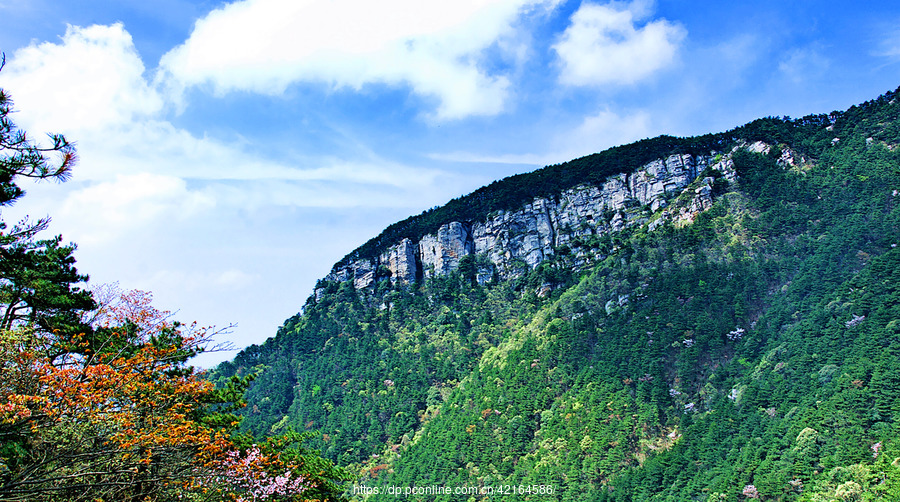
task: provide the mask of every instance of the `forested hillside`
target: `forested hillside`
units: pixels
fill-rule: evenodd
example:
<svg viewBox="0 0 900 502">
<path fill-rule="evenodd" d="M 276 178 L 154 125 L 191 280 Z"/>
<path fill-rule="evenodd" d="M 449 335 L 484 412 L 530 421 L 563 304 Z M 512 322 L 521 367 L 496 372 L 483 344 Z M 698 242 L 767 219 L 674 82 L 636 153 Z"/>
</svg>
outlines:
<svg viewBox="0 0 900 502">
<path fill-rule="evenodd" d="M 260 374 L 249 389 L 242 427 L 257 434 L 275 434 L 288 429 L 320 431 L 315 443 L 325 456 L 357 472 L 360 485 L 371 488 L 427 486 L 479 487 L 469 500 L 830 500 L 900 500 L 900 215 L 900 104 L 894 91 L 846 111 L 797 119 L 765 118 L 726 133 L 697 137 L 647 140 L 498 182 L 440 208 L 396 224 L 344 260 L 376 255 L 400 239 L 417 239 L 451 221 L 479 221 L 493 211 L 505 211 L 578 185 L 601 185 L 608 177 L 679 152 L 728 159 L 733 180 L 707 167 L 693 184 L 671 198 L 668 208 L 699 208 L 689 219 L 658 221 L 664 209 L 634 208 L 636 224 L 584 237 L 579 244 L 595 249 L 589 266 L 572 267 L 564 248 L 527 272 L 507 280 L 478 280 L 485 256 L 466 255 L 451 273 L 405 284 L 384 278 L 360 290 L 350 281 L 322 281 L 317 294 L 266 343 L 246 349 L 214 372 L 213 379 Z M 712 180 L 711 205 L 695 205 L 701 180 Z M 355 497 L 389 501 L 396 497 L 371 489 Z M 428 494 L 422 500 L 465 500 L 459 495 Z"/>
</svg>

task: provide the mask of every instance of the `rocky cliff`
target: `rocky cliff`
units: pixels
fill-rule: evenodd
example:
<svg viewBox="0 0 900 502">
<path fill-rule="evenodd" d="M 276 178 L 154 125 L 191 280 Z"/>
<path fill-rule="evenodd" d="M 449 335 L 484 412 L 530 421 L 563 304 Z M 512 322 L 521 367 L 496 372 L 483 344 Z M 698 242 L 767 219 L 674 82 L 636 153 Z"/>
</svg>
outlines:
<svg viewBox="0 0 900 502">
<path fill-rule="evenodd" d="M 407 238 L 389 246 L 374 258 L 357 259 L 335 267 L 325 280 L 341 282 L 352 281 L 356 289 L 366 289 L 382 279 L 397 284 L 410 284 L 419 279 L 446 275 L 455 270 L 464 256 L 474 255 L 487 258 L 478 261 L 477 278 L 481 284 L 494 278 L 507 279 L 519 276 L 549 259 L 565 254 L 570 266 L 585 267 L 599 258 L 595 247 L 586 244 L 594 238 L 636 225 L 648 224 L 651 231 L 666 221 L 679 222 L 692 221 L 695 215 L 712 206 L 715 180 L 729 183 L 735 180 L 732 155 L 739 147 L 762 154 L 770 150 L 768 145 L 757 142 L 749 145 L 742 145 L 726 153 L 712 152 L 708 155 L 676 154 L 650 162 L 631 172 L 610 176 L 601 185 L 582 184 L 566 190 L 551 198 L 539 197 L 515 211 L 494 211 L 482 221 L 452 221 L 444 224 L 434 233 L 424 235 L 417 243 Z M 786 151 L 781 161 L 786 165 L 793 163 L 793 152 Z"/>
</svg>

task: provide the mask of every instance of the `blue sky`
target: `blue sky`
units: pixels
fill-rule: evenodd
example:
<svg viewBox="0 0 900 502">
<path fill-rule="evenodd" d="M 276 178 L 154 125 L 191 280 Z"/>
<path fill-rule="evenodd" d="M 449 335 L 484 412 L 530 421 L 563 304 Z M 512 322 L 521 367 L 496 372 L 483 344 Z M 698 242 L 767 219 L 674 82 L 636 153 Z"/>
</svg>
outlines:
<svg viewBox="0 0 900 502">
<path fill-rule="evenodd" d="M 498 179 L 659 134 L 685 136 L 725 130 L 766 115 L 798 116 L 843 109 L 900 86 L 900 6 L 895 2 L 762 1 L 758 2 L 665 1 L 599 2 L 552 0 L 379 0 L 108 1 L 0 0 L 0 48 L 8 57 L 0 82 L 16 101 L 15 121 L 33 135 L 58 131 L 77 143 L 81 160 L 70 183 L 33 185 L 24 199 L 2 213 L 3 220 L 51 215 L 51 231 L 77 243 L 79 268 L 95 281 L 152 291 L 160 308 L 176 310 L 182 320 L 218 325 L 238 324 L 227 337 L 239 347 L 261 342 L 299 308 L 333 263 L 388 225 Z M 206 366 L 234 354 L 220 353 L 199 361 Z"/>
</svg>

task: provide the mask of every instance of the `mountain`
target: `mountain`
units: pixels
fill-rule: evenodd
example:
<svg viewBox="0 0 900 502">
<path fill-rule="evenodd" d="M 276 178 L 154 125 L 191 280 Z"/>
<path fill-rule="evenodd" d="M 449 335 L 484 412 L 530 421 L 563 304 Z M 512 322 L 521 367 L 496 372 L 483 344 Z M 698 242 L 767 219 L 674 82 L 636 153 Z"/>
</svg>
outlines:
<svg viewBox="0 0 900 502">
<path fill-rule="evenodd" d="M 211 373 L 213 380 L 259 372 L 249 391 L 242 427 L 262 435 L 292 429 L 321 431 L 317 445 L 324 455 L 360 474 L 351 497 L 391 501 L 387 487 L 401 487 L 422 500 L 479 500 L 492 494 L 504 500 L 900 500 L 900 198 L 900 89 L 844 111 L 799 118 L 764 118 L 724 133 L 688 138 L 658 137 L 502 180 L 440 207 L 396 223 L 337 263 L 300 310 L 262 345 L 249 347 Z"/>
</svg>

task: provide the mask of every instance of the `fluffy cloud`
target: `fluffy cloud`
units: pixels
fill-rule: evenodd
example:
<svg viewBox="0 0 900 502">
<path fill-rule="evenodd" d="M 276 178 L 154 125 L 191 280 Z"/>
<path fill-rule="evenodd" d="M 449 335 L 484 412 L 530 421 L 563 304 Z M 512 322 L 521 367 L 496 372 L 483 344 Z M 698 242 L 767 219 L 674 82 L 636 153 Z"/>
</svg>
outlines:
<svg viewBox="0 0 900 502">
<path fill-rule="evenodd" d="M 12 90 L 16 108 L 25 111 L 23 117 L 30 129 L 76 135 L 103 128 L 126 125 L 138 117 L 158 112 L 163 106 L 163 100 L 146 82 L 143 76 L 145 69 L 134 47 L 132 39 L 120 23 L 110 26 L 68 27 L 61 44 L 43 43 L 26 47 L 17 51 L 6 69 L 0 75 L 6 88 Z"/>
<path fill-rule="evenodd" d="M 69 193 L 54 217 L 55 224 L 65 227 L 83 244 L 91 245 L 111 242 L 127 236 L 133 232 L 146 232 L 156 222 L 183 219 L 214 206 L 214 200 L 202 193 L 188 190 L 185 181 L 176 177 L 144 173 L 130 175 L 119 175 L 114 180 L 91 185 Z"/>
<path fill-rule="evenodd" d="M 437 170 L 411 168 L 365 153 L 365 159 L 328 158 L 275 159 L 260 155 L 241 144 L 233 144 L 180 129 L 164 118 L 166 103 L 157 89 L 146 81 L 144 66 L 129 34 L 120 23 L 113 26 L 69 27 L 61 42 L 35 44 L 16 51 L 0 76 L 0 84 L 12 94 L 18 110 L 15 121 L 34 136 L 40 131 L 61 132 L 76 140 L 81 161 L 75 172 L 75 184 L 67 184 L 43 201 L 67 214 L 81 214 L 84 224 L 107 222 L 105 231 L 88 233 L 90 239 L 112 235 L 117 227 L 112 219 L 129 219 L 137 223 L 170 216 L 161 206 L 167 204 L 176 214 L 187 215 L 215 206 L 251 203 L 254 208 L 271 204 L 290 206 L 383 206 L 388 203 L 380 193 L 386 192 L 413 205 L 423 202 L 402 193 L 434 195 L 440 185 L 455 184 Z M 230 181 L 252 182 L 239 189 L 232 189 Z"/>
<path fill-rule="evenodd" d="M 686 30 L 679 25 L 663 20 L 652 21 L 640 26 L 636 24 L 649 10 L 647 4 L 633 3 L 626 9 L 617 4 L 601 5 L 585 3 L 572 16 L 570 25 L 553 47 L 562 62 L 561 83 L 572 85 L 631 84 L 646 78 L 674 62 L 679 45 L 686 36 Z"/>
<path fill-rule="evenodd" d="M 552 8 L 559 0 L 449 0 L 424 2 L 420 0 L 340 0 L 325 2 L 310 0 L 244 0 L 226 5 L 198 21 L 189 39 L 162 58 L 163 77 L 176 88 L 209 84 L 220 94 L 237 89 L 278 95 L 294 82 L 318 82 L 333 86 L 357 89 L 369 84 L 407 85 L 418 95 L 437 98 L 439 104 L 434 115 L 436 119 L 454 119 L 472 115 L 493 115 L 502 111 L 510 92 L 510 82 L 506 76 L 490 74 L 481 67 L 483 52 L 491 46 L 507 47 L 501 42 L 514 35 L 514 24 L 524 13 L 536 8 Z"/>
</svg>

